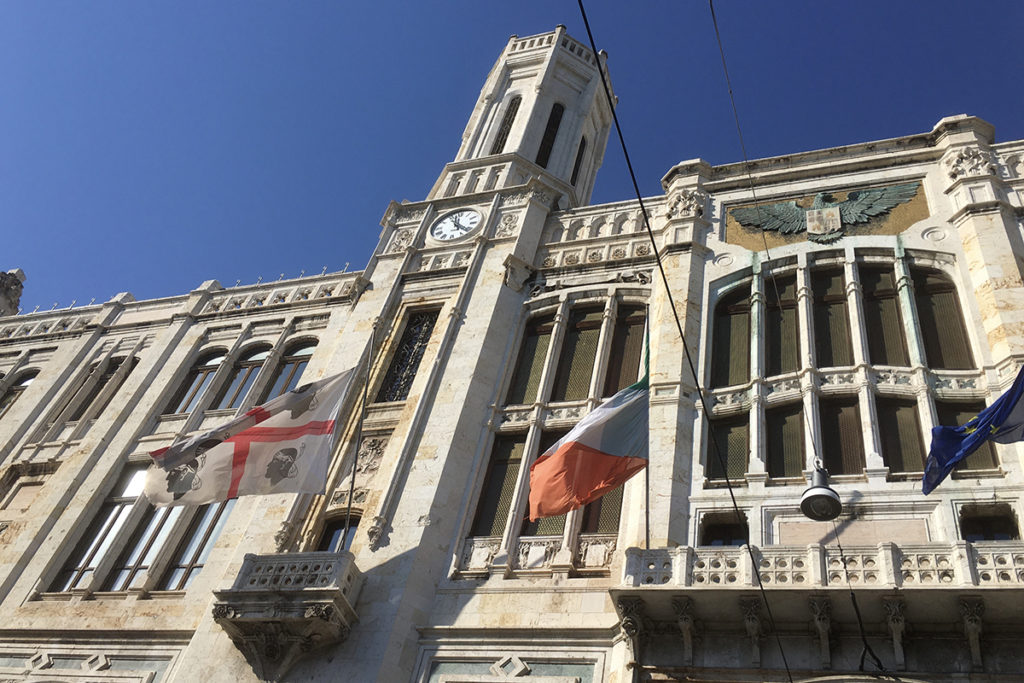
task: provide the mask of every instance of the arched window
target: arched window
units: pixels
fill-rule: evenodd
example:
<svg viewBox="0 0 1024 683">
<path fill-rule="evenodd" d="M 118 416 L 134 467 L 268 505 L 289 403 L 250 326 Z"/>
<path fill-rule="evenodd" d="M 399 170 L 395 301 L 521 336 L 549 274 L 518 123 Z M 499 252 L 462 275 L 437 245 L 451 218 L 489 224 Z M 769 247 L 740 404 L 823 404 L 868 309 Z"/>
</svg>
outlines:
<svg viewBox="0 0 1024 683">
<path fill-rule="evenodd" d="M 939 271 L 921 268 L 910 268 L 914 285 L 916 305 L 926 358 L 926 363 L 930 368 L 951 370 L 972 369 L 976 367 L 973 359 L 955 286 L 951 279 Z"/>
<path fill-rule="evenodd" d="M 764 295 L 767 306 L 767 333 L 765 343 L 767 377 L 798 370 L 800 362 L 800 338 L 799 334 L 796 289 L 796 274 L 766 277 Z"/>
<path fill-rule="evenodd" d="M 276 371 L 270 386 L 259 401 L 260 404 L 295 389 L 317 345 L 317 341 L 304 341 L 293 345 L 287 349 Z"/>
<path fill-rule="evenodd" d="M 19 375 L 3 395 L 0 399 L 0 418 L 2 418 L 18 398 L 33 381 L 38 374 L 38 370 L 29 370 Z"/>
<path fill-rule="evenodd" d="M 353 511 L 346 529 L 346 515 L 342 514 L 328 520 L 322 533 L 317 547 L 317 551 L 334 552 L 339 552 L 343 550 L 349 550 L 356 534 L 361 516 Z"/>
<path fill-rule="evenodd" d="M 209 409 L 234 409 L 239 407 L 245 398 L 270 352 L 270 347 L 260 346 L 245 352 L 235 364 L 230 377 L 211 405 Z"/>
<path fill-rule="evenodd" d="M 853 358 L 844 274 L 841 267 L 812 271 L 813 312 L 816 359 L 816 366 L 820 368 L 853 365 Z"/>
<path fill-rule="evenodd" d="M 179 414 L 192 412 L 208 388 L 217 370 L 225 358 L 225 353 L 220 350 L 204 353 L 193 367 L 185 381 L 176 393 L 165 410 L 165 414 Z"/>
<path fill-rule="evenodd" d="M 588 397 L 602 324 L 603 308 L 586 307 L 571 310 L 563 342 L 551 397 L 552 401 L 569 401 L 582 399 Z"/>
<path fill-rule="evenodd" d="M 499 154 L 503 151 L 519 108 L 521 101 L 521 96 L 515 96 L 509 102 L 496 137 L 489 154 Z"/>
<path fill-rule="evenodd" d="M 564 111 L 564 106 L 556 102 L 552 107 L 537 155 L 535 162 L 538 166 L 545 168 L 547 167 L 560 124 Z"/>
<path fill-rule="evenodd" d="M 584 135 L 581 139 L 578 149 L 571 176 L 570 183 L 574 186 L 576 185 L 587 145 L 587 139 Z"/>
<path fill-rule="evenodd" d="M 70 403 L 74 406 L 71 413 L 67 418 L 67 422 L 75 422 L 87 416 L 91 418 L 99 415 L 106 407 L 116 392 L 116 385 L 111 391 L 104 391 L 112 382 L 121 383 L 138 362 L 137 358 L 114 357 L 108 360 L 100 371 L 100 364 L 94 365 L 89 377 L 76 393 Z M 98 377 L 94 376 L 99 372 Z"/>
<path fill-rule="evenodd" d="M 750 289 L 748 285 L 743 287 L 739 287 L 725 295 L 718 303 L 715 308 L 712 346 L 711 381 L 713 387 L 729 386 L 748 382 L 750 375 Z"/>
<path fill-rule="evenodd" d="M 864 324 L 871 333 L 867 334 L 869 362 L 876 365 L 910 366 L 906 342 L 907 333 L 903 323 L 895 281 L 895 275 L 892 266 L 866 266 L 860 266 L 859 275 L 863 293 Z"/>
</svg>

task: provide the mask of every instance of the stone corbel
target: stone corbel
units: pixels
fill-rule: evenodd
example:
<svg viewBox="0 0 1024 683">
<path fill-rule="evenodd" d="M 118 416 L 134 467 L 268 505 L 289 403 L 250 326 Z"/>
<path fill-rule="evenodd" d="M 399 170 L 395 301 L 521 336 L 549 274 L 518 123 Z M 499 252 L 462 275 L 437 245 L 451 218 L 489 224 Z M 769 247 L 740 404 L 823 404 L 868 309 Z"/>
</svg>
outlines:
<svg viewBox="0 0 1024 683">
<path fill-rule="evenodd" d="M 830 641 L 831 621 L 831 602 L 827 596 L 811 596 L 808 601 L 812 615 L 811 625 L 819 641 L 820 659 L 821 669 L 831 669 Z"/>
<path fill-rule="evenodd" d="M 744 621 L 745 630 L 750 639 L 751 651 L 751 664 L 755 667 L 760 667 L 761 660 L 760 655 L 760 640 L 763 634 L 761 615 L 761 599 L 757 597 L 748 597 L 739 599 L 739 605 Z"/>
<path fill-rule="evenodd" d="M 683 665 L 692 666 L 693 662 L 693 645 L 696 628 L 696 620 L 694 616 L 693 603 L 689 597 L 681 597 L 672 599 L 672 605 L 678 627 L 683 638 Z"/>
<path fill-rule="evenodd" d="M 644 636 L 644 615 L 645 605 L 642 598 L 628 597 L 618 599 L 617 606 L 620 617 L 619 625 L 622 633 L 625 637 L 629 650 L 629 661 L 626 667 L 633 669 L 638 667 L 642 651 Z"/>
<path fill-rule="evenodd" d="M 505 269 L 504 284 L 517 292 L 522 290 L 526 282 L 535 272 L 531 266 L 525 261 L 510 253 L 503 262 Z"/>
<path fill-rule="evenodd" d="M 982 619 L 985 609 L 983 600 L 979 597 L 962 597 L 959 602 L 959 607 L 963 623 L 965 635 L 969 645 L 973 667 L 979 670 L 983 669 L 983 664 L 980 640 L 983 626 Z"/>
<path fill-rule="evenodd" d="M 368 544 L 371 550 L 376 550 L 379 546 L 383 536 L 387 521 L 383 516 L 374 516 L 367 530 Z"/>
<path fill-rule="evenodd" d="M 906 626 L 905 621 L 905 615 L 906 603 L 901 597 L 887 597 L 882 599 L 886 615 L 886 620 L 892 639 L 896 669 L 905 670 L 906 666 L 903 640 Z"/>
</svg>

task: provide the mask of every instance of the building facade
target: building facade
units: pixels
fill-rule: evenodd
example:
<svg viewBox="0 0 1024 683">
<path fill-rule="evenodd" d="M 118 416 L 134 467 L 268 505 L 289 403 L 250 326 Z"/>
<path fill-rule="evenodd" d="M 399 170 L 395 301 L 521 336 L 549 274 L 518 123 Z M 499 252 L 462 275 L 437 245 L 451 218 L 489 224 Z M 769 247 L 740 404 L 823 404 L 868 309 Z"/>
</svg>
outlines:
<svg viewBox="0 0 1024 683">
<path fill-rule="evenodd" d="M 24 275 L 5 274 L 0 344 L 0 680 L 123 682 L 229 680 L 599 683 L 651 680 L 870 680 L 866 642 L 888 672 L 906 681 L 1012 681 L 1024 676 L 1020 608 L 1024 603 L 1024 546 L 1018 538 L 1024 479 L 1018 444 L 980 449 L 931 495 L 921 495 L 920 479 L 932 426 L 962 423 L 1008 388 L 1024 361 L 1024 141 L 995 143 L 992 125 L 967 115 L 943 119 L 929 133 L 730 165 L 683 161 L 664 175 L 664 195 L 645 199 L 653 242 L 638 201 L 591 206 L 589 199 L 613 121 L 594 54 L 559 28 L 550 34 L 510 39 L 484 84 L 456 154 L 423 201 L 388 206 L 379 243 L 364 270 L 224 289 L 213 280 L 184 295 L 140 302 L 124 293 L 99 306 L 13 316 Z M 139 492 L 149 452 L 226 420 L 299 384 L 354 367 L 360 378 L 346 405 L 324 495 L 253 496 L 211 505 L 153 508 Z M 580 510 L 533 524 L 526 520 L 529 463 L 603 400 L 638 377 L 645 329 L 650 336 L 650 464 L 647 472 Z M 845 506 L 836 524 L 807 520 L 798 503 L 819 460 Z"/>
</svg>

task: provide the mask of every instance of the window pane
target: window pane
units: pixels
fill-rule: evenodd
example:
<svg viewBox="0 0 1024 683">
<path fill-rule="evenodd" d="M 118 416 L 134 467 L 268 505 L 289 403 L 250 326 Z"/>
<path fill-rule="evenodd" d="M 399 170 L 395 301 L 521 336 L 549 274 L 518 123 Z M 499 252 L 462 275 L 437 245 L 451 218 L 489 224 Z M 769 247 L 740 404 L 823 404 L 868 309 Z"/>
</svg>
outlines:
<svg viewBox="0 0 1024 683">
<path fill-rule="evenodd" d="M 322 534 L 317 548 L 319 551 L 338 552 L 343 549 L 347 551 L 350 547 L 357 531 L 360 518 L 357 514 L 352 514 L 346 534 L 346 519 L 344 515 L 328 522 Z M 344 542 L 341 540 L 344 535 Z"/>
<path fill-rule="evenodd" d="M 296 388 L 309 359 L 316 347 L 316 343 L 307 343 L 302 346 L 288 350 L 282 359 L 269 388 L 259 400 L 261 404 Z"/>
<path fill-rule="evenodd" d="M 730 292 L 716 305 L 712 346 L 712 386 L 717 387 L 746 383 L 750 376 L 750 292 L 749 285 Z"/>
<path fill-rule="evenodd" d="M 834 475 L 847 474 L 858 474 L 862 472 L 865 465 L 862 435 L 862 426 L 859 413 L 858 400 L 856 396 L 822 398 L 819 405 L 821 424 L 823 462 L 829 473 Z"/>
<path fill-rule="evenodd" d="M 184 590 L 201 570 L 236 500 L 231 500 L 226 502 L 209 504 L 199 508 L 174 555 L 174 559 L 159 587 L 162 590 Z"/>
<path fill-rule="evenodd" d="M 641 371 L 640 364 L 642 359 L 646 309 L 642 306 L 628 305 L 619 305 L 608 363 L 608 367 L 603 394 L 606 398 L 636 382 Z"/>
<path fill-rule="evenodd" d="M 722 464 L 717 455 L 712 440 L 718 445 L 718 450 L 725 463 L 729 479 L 741 479 L 747 470 L 749 447 L 749 419 L 747 414 L 734 417 L 714 419 L 710 421 L 709 442 L 707 449 L 706 470 L 709 479 L 721 479 L 725 477 Z"/>
<path fill-rule="evenodd" d="M 532 320 L 527 324 L 516 367 L 505 403 L 514 404 L 532 403 L 536 400 L 542 373 L 549 345 L 553 322 L 553 316 L 543 316 Z"/>
<path fill-rule="evenodd" d="M 801 477 L 805 464 L 803 441 L 803 415 L 801 402 L 766 410 L 766 437 L 767 451 L 766 458 L 769 477 Z"/>
<path fill-rule="evenodd" d="M 964 425 L 986 407 L 983 401 L 967 402 L 950 402 L 936 400 L 936 406 L 939 424 L 946 426 L 957 426 Z M 994 469 L 998 467 L 998 459 L 992 442 L 986 440 L 981 447 L 958 464 L 956 470 Z"/>
<path fill-rule="evenodd" d="M 525 435 L 512 436 L 500 436 L 496 438 L 471 533 L 475 536 L 499 536 L 503 533 L 514 491 L 515 485 L 525 446 Z"/>
<path fill-rule="evenodd" d="M 574 309 L 570 314 L 553 387 L 551 400 L 556 402 L 582 399 L 588 396 L 596 355 L 603 315 L 603 309 Z"/>
<path fill-rule="evenodd" d="M 814 295 L 814 308 L 816 361 L 817 367 L 830 367 L 851 365 L 853 361 L 843 274 L 842 270 L 813 271 L 812 278 L 812 288 Z"/>
<path fill-rule="evenodd" d="M 975 367 L 955 287 L 951 280 L 943 274 L 936 271 L 915 268 L 911 270 L 915 293 L 915 298 L 928 367 L 946 369 L 974 369 Z"/>
<path fill-rule="evenodd" d="M 376 399 L 377 402 L 404 401 L 407 397 L 428 343 L 438 315 L 438 311 L 410 313 L 400 342 L 397 348 Z"/>
<path fill-rule="evenodd" d="M 796 275 L 792 274 L 783 276 L 766 276 L 764 282 L 764 293 L 767 315 L 765 348 L 766 354 L 766 368 L 768 376 L 791 372 L 799 369 L 800 341 L 799 337 L 796 292 Z"/>
<path fill-rule="evenodd" d="M 862 266 L 859 273 L 864 295 L 865 324 L 867 331 L 869 360 L 872 364 L 906 366 L 910 365 L 906 344 L 906 331 L 903 325 L 892 267 Z"/>
<path fill-rule="evenodd" d="M 922 472 L 924 468 L 925 456 L 917 410 L 917 402 L 911 399 L 877 397 L 876 402 L 884 462 L 894 473 Z"/>
</svg>

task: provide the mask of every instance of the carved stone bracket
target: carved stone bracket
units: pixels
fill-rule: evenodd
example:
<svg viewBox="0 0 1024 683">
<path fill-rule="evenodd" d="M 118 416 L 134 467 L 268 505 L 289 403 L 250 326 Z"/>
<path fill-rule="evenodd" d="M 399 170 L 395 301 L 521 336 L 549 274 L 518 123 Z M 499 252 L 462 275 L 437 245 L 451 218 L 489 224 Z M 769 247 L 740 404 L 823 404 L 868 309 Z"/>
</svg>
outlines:
<svg viewBox="0 0 1024 683">
<path fill-rule="evenodd" d="M 744 620 L 745 631 L 750 639 L 751 651 L 751 662 L 753 666 L 759 667 L 761 662 L 760 653 L 760 640 L 763 635 L 761 612 L 762 603 L 760 597 L 748 597 L 739 599 L 739 607 Z"/>
<path fill-rule="evenodd" d="M 812 615 L 811 625 L 819 642 L 821 669 L 831 669 L 830 641 L 831 619 L 831 603 L 829 598 L 824 596 L 811 596 L 808 601 Z"/>
<path fill-rule="evenodd" d="M 503 263 L 505 269 L 504 284 L 517 292 L 522 290 L 527 280 L 533 275 L 534 271 L 527 262 L 509 253 Z"/>
<path fill-rule="evenodd" d="M 693 645 L 696 628 L 696 622 L 692 600 L 688 597 L 680 597 L 672 599 L 672 605 L 678 627 L 683 639 L 683 664 L 690 667 L 693 663 Z"/>
<path fill-rule="evenodd" d="M 906 627 L 905 618 L 906 603 L 901 597 L 887 597 L 882 599 L 886 615 L 886 620 L 892 639 L 896 669 L 905 670 L 906 666 L 903 639 Z"/>
<path fill-rule="evenodd" d="M 362 579 L 350 553 L 315 552 L 274 555 L 246 555 L 238 576 L 230 589 L 216 592 L 212 615 L 243 654 L 260 680 L 279 681 L 299 659 L 314 649 L 346 640 L 357 617 L 352 606 L 357 599 Z"/>
<path fill-rule="evenodd" d="M 620 627 L 622 634 L 626 637 L 626 641 L 629 648 L 629 661 L 627 666 L 630 670 L 637 667 L 641 656 L 645 632 L 644 623 L 645 619 L 644 615 L 645 607 L 644 601 L 639 598 L 622 597 L 618 600 L 617 606 L 620 617 Z"/>
<path fill-rule="evenodd" d="M 989 151 L 974 147 L 965 147 L 949 151 L 943 160 L 943 164 L 946 168 L 949 177 L 954 181 L 964 177 L 972 176 L 997 175 L 997 166 L 995 156 Z"/>
<path fill-rule="evenodd" d="M 367 530 L 368 543 L 371 550 L 376 550 L 379 546 L 383 536 L 387 521 L 383 516 L 374 516 Z"/>
<path fill-rule="evenodd" d="M 959 608 L 963 622 L 964 630 L 970 649 L 973 666 L 979 670 L 983 668 L 980 640 L 983 626 L 982 619 L 985 609 L 984 601 L 979 597 L 962 597 L 959 602 Z"/>
<path fill-rule="evenodd" d="M 666 209 L 666 218 L 691 218 L 703 216 L 708 194 L 699 190 L 691 190 L 683 189 L 671 195 L 668 201 Z"/>
</svg>

